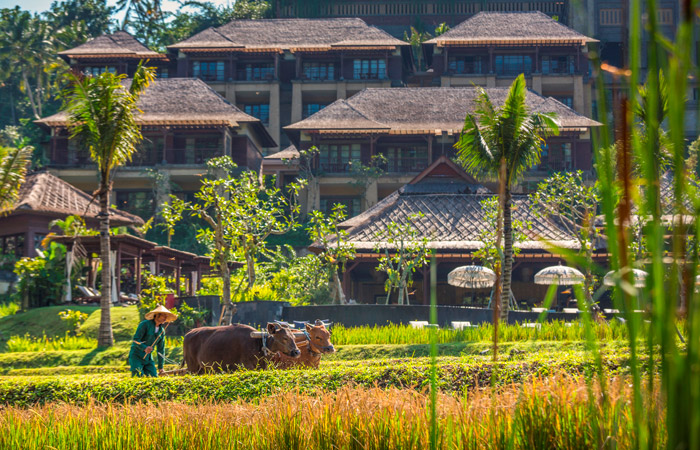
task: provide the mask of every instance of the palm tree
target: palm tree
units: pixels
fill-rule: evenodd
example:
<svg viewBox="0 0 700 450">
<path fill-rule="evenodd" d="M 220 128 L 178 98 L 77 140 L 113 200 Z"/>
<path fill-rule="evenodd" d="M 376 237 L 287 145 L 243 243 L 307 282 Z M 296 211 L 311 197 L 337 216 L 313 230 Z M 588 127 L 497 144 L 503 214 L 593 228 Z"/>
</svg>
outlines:
<svg viewBox="0 0 700 450">
<path fill-rule="evenodd" d="M 89 149 L 92 160 L 96 163 L 99 174 L 99 186 L 93 195 L 99 199 L 100 209 L 100 245 L 102 269 L 101 308 L 101 319 L 98 338 L 98 346 L 112 346 L 113 340 L 110 312 L 111 300 L 111 281 L 109 200 L 112 186 L 112 174 L 113 170 L 129 161 L 136 150 L 136 145 L 142 141 L 142 135 L 135 117 L 139 111 L 137 104 L 138 97 L 154 79 L 154 68 L 143 67 L 143 61 L 138 67 L 134 76 L 130 83 L 125 83 L 125 75 L 117 75 L 107 72 L 95 77 L 70 74 L 72 84 L 66 95 L 66 108 L 69 114 L 71 138 L 78 138 L 83 146 Z"/>
<path fill-rule="evenodd" d="M 530 113 L 526 105 L 527 90 L 524 75 L 520 74 L 512 83 L 503 107 L 498 108 L 494 106 L 485 90 L 481 89 L 476 104 L 475 115 L 467 114 L 463 130 L 457 143 L 458 157 L 465 170 L 475 175 L 486 175 L 498 178 L 504 198 L 501 199 L 502 208 L 504 245 L 501 278 L 500 319 L 507 320 L 509 300 L 511 295 L 511 279 L 513 259 L 513 234 L 511 216 L 511 188 L 528 169 L 539 163 L 542 145 L 546 136 L 559 134 L 558 124 L 552 114 Z"/>
<path fill-rule="evenodd" d="M 11 210 L 15 203 L 22 183 L 23 183 L 27 168 L 33 151 L 33 147 L 26 145 L 21 141 L 16 148 L 0 146 L 0 215 L 4 212 Z"/>
</svg>

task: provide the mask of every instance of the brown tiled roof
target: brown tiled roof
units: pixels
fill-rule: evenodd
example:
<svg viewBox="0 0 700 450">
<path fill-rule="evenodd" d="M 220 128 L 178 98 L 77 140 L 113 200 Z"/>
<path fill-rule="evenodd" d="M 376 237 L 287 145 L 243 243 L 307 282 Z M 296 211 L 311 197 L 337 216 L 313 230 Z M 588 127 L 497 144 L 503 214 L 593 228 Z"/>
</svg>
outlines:
<svg viewBox="0 0 700 450">
<path fill-rule="evenodd" d="M 439 134 L 445 131 L 457 133 L 461 132 L 467 112 L 474 113 L 479 92 L 475 87 L 455 88 L 444 87 L 440 88 L 367 88 L 346 100 L 338 100 L 320 111 L 301 121 L 285 127 L 286 130 L 328 130 L 349 131 L 362 129 L 367 132 L 383 130 L 398 134 L 414 131 L 429 134 Z M 558 101 L 550 97 L 543 97 L 528 89 L 526 103 L 531 112 L 548 113 L 555 113 L 562 129 L 576 129 L 601 125 L 580 114 Z M 495 106 L 503 105 L 510 88 L 503 88 L 484 88 Z"/>
<path fill-rule="evenodd" d="M 65 217 L 71 215 L 76 215 L 93 218 L 101 211 L 97 200 L 92 201 L 91 196 L 48 172 L 43 172 L 28 175 L 20 190 L 18 200 L 12 210 L 7 212 L 10 215 L 23 213 L 46 214 L 58 217 Z M 114 225 L 140 225 L 144 223 L 141 218 L 132 214 L 112 208 L 111 213 L 111 220 Z"/>
<path fill-rule="evenodd" d="M 155 59 L 167 57 L 166 55 L 150 50 L 128 33 L 124 31 L 118 31 L 114 33 L 102 35 L 74 48 L 57 53 L 62 56 L 81 58 L 79 57 L 98 56 L 103 55 L 112 57 L 117 56 L 128 58 L 141 59 Z"/>
<path fill-rule="evenodd" d="M 138 106 L 143 112 L 138 118 L 138 122 L 143 125 L 192 125 L 237 127 L 241 123 L 249 123 L 256 128 L 266 146 L 273 147 L 277 145 L 258 119 L 245 113 L 229 102 L 201 80 L 188 78 L 156 79 L 143 93 L 139 99 Z M 35 122 L 49 126 L 66 126 L 68 122 L 68 113 L 63 111 Z"/>
<path fill-rule="evenodd" d="M 573 44 L 584 45 L 590 42 L 598 42 L 554 20 L 549 16 L 539 11 L 530 12 L 480 12 L 445 33 L 426 42 L 426 44 L 449 45 L 481 45 L 498 43 L 519 45 L 539 43 L 552 44 Z"/>
<path fill-rule="evenodd" d="M 207 29 L 185 40 L 168 47 L 170 49 L 198 49 L 213 48 L 228 49 L 243 48 L 250 49 L 259 48 L 284 50 L 323 49 L 350 47 L 392 47 L 409 45 L 405 42 L 397 39 L 387 33 L 356 18 L 334 18 L 330 19 L 276 19 L 254 20 L 234 20 L 220 27 Z"/>
<path fill-rule="evenodd" d="M 439 184 L 424 186 L 418 193 L 408 192 L 407 186 L 392 194 L 363 213 L 341 224 L 348 232 L 347 241 L 355 245 L 356 249 L 361 252 L 372 252 L 377 244 L 382 248 L 393 248 L 388 243 L 380 241 L 382 234 L 391 222 L 406 223 L 411 215 L 422 213 L 423 217 L 414 222 L 422 237 L 427 237 L 429 241 L 428 247 L 440 251 L 473 251 L 481 248 L 483 244 L 478 238 L 480 230 L 488 226 L 480 202 L 493 195 L 455 192 L 454 186 L 443 186 Z M 536 217 L 532 214 L 527 196 L 513 195 L 513 219 L 532 222 L 532 230 L 523 230 L 529 239 L 517 245 L 524 250 L 543 251 L 552 246 L 567 248 L 577 248 L 578 244 L 575 238 L 553 222 Z M 431 189 L 433 193 L 425 192 Z"/>
<path fill-rule="evenodd" d="M 270 160 L 281 160 L 298 158 L 300 155 L 298 150 L 295 145 L 291 145 L 286 148 L 278 152 L 268 155 L 263 159 Z"/>
</svg>

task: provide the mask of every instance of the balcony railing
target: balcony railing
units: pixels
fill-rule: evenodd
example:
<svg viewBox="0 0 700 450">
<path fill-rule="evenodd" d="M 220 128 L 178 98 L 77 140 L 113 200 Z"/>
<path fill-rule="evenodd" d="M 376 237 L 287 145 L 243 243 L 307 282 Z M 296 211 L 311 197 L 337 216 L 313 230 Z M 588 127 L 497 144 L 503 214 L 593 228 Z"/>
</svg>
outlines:
<svg viewBox="0 0 700 450">
<path fill-rule="evenodd" d="M 386 168 L 387 172 L 392 173 L 415 172 L 419 172 L 425 169 L 428 165 L 428 161 L 427 157 L 416 157 L 414 158 L 406 157 L 401 159 L 393 160 L 389 160 Z"/>
<path fill-rule="evenodd" d="M 171 148 L 166 150 L 166 156 L 164 159 L 161 151 L 138 152 L 134 154 L 131 161 L 126 164 L 127 167 L 151 167 L 157 165 L 204 165 L 209 159 L 223 155 L 223 149 L 217 148 Z M 93 167 L 94 164 L 90 158 L 82 155 L 76 155 L 60 160 L 55 159 L 51 161 L 50 165 L 54 167 Z"/>
</svg>

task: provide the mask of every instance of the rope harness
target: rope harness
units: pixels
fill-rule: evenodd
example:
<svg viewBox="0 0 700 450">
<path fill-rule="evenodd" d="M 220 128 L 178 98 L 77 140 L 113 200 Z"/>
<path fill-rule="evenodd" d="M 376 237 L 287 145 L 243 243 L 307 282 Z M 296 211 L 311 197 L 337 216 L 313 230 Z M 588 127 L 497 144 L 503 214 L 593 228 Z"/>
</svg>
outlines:
<svg viewBox="0 0 700 450">
<path fill-rule="evenodd" d="M 269 340 L 271 346 L 274 339 L 273 336 L 269 335 L 268 334 L 263 332 L 261 338 L 262 336 L 262 351 L 264 356 L 268 356 L 272 353 L 270 349 L 268 347 L 268 342 Z"/>
</svg>

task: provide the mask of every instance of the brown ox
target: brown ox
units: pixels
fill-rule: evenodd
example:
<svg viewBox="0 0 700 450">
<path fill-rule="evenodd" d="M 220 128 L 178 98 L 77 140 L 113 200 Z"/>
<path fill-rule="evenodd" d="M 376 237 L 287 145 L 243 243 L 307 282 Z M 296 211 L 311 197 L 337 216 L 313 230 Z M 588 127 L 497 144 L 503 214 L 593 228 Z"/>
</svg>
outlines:
<svg viewBox="0 0 700 450">
<path fill-rule="evenodd" d="M 306 324 L 306 334 L 295 334 L 296 342 L 301 351 L 301 356 L 298 358 L 292 358 L 280 353 L 274 355 L 271 360 L 275 367 L 284 369 L 298 366 L 305 367 L 318 368 L 323 354 L 335 352 L 335 348 L 330 341 L 331 334 L 320 320 L 317 320 L 315 325 Z"/>
<path fill-rule="evenodd" d="M 232 326 L 204 327 L 194 329 L 187 333 L 183 342 L 183 363 L 190 373 L 200 374 L 211 371 L 234 371 L 241 367 L 248 369 L 266 369 L 271 355 L 281 353 L 292 359 L 299 357 L 300 351 L 295 342 L 293 333 L 288 329 L 272 324 L 267 325 L 267 335 L 265 339 L 250 336 L 258 330 L 246 325 L 237 324 Z"/>
</svg>

